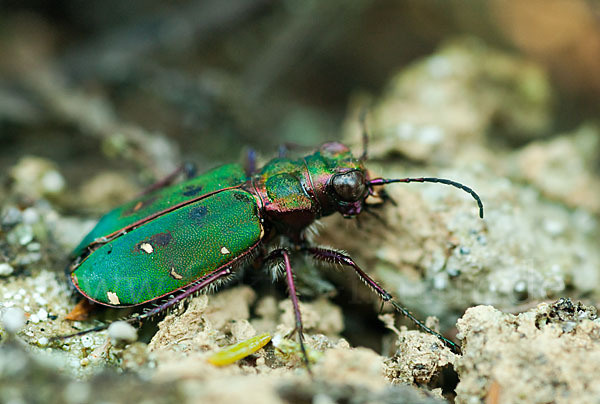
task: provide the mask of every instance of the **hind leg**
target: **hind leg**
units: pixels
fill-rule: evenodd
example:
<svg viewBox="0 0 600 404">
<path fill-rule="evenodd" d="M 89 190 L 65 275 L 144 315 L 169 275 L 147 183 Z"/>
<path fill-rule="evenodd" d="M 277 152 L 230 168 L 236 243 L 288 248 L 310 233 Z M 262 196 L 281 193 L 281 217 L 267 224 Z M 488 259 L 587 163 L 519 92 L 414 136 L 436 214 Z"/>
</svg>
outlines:
<svg viewBox="0 0 600 404">
<path fill-rule="evenodd" d="M 393 299 L 392 295 L 389 293 L 370 277 L 356 264 L 352 258 L 344 254 L 334 250 L 318 247 L 302 247 L 301 250 L 305 253 L 320 261 L 337 264 L 352 268 L 361 280 L 369 286 L 384 302 L 388 302 L 393 305 L 395 309 L 408 318 L 424 331 L 437 337 L 455 353 L 460 353 L 460 347 L 456 344 L 425 325 L 422 321 L 418 320 L 415 316 Z"/>
</svg>

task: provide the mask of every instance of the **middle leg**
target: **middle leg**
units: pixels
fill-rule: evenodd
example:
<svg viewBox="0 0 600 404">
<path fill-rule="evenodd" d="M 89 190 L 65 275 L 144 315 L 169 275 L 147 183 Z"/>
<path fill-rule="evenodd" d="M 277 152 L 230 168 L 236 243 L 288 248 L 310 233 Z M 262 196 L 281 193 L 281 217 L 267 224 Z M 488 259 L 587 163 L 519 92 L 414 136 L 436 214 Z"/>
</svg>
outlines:
<svg viewBox="0 0 600 404">
<path fill-rule="evenodd" d="M 301 317 L 301 313 L 299 307 L 299 303 L 289 256 L 289 251 L 283 247 L 270 252 L 264 261 L 268 261 L 277 257 L 281 257 L 284 263 L 286 275 L 286 282 L 288 286 L 289 294 L 291 299 L 295 317 L 295 330 L 298 334 L 300 347 L 302 352 L 304 362 L 309 374 L 310 372 L 310 367 L 306 349 L 304 344 L 303 325 Z"/>
</svg>

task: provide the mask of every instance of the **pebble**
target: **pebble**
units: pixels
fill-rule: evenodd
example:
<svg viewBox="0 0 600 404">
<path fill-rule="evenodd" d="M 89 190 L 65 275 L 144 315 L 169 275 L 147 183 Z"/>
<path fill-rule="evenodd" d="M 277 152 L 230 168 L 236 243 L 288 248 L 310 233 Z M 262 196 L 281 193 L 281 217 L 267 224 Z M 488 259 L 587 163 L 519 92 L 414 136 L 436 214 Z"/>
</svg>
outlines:
<svg viewBox="0 0 600 404">
<path fill-rule="evenodd" d="M 90 336 L 86 335 L 85 335 L 81 337 L 81 345 L 85 348 L 90 348 L 93 344 L 94 341 L 93 340 Z"/>
<path fill-rule="evenodd" d="M 116 321 L 109 326 L 108 330 L 108 334 L 110 339 L 113 344 L 124 343 L 129 343 L 133 342 L 137 340 L 137 330 L 131 325 L 124 321 Z"/>
<path fill-rule="evenodd" d="M 0 263 L 0 276 L 8 276 L 10 275 L 14 272 L 14 268 L 8 263 Z"/>
<path fill-rule="evenodd" d="M 41 308 L 37 313 L 37 315 L 40 321 L 46 321 L 48 318 L 48 313 L 45 309 Z"/>
<path fill-rule="evenodd" d="M 63 393 L 63 399 L 65 403 L 70 404 L 75 404 L 93 401 L 94 397 L 90 397 L 92 392 L 90 385 L 85 382 L 77 381 L 70 381 L 65 387 Z M 82 361 L 82 365 L 84 365 L 83 360 Z"/>
<path fill-rule="evenodd" d="M 58 171 L 52 170 L 44 174 L 41 180 L 41 184 L 43 188 L 46 192 L 54 194 L 58 193 L 64 189 L 65 185 L 65 181 L 61 174 Z"/>
<path fill-rule="evenodd" d="M 32 241 L 34 236 L 33 231 L 31 225 L 23 224 L 18 224 L 7 236 L 7 241 L 11 244 L 15 244 L 26 245 Z"/>
<path fill-rule="evenodd" d="M 9 207 L 4 211 L 2 216 L 1 223 L 4 226 L 10 226 L 15 225 L 22 221 L 22 215 L 21 211 L 17 208 L 13 206 L 12 206 L 10 207 Z"/>
<path fill-rule="evenodd" d="M 27 196 L 34 199 L 38 199 L 42 196 L 48 194 L 56 194 L 62 191 L 65 187 L 66 182 L 64 178 L 57 169 L 56 165 L 53 161 L 39 157 L 28 156 L 22 158 L 10 169 L 9 174 L 13 179 L 12 188 L 13 192 Z"/>
<path fill-rule="evenodd" d="M 23 223 L 31 225 L 37 223 L 40 219 L 40 218 L 39 214 L 35 208 L 30 207 L 30 208 L 25 209 L 22 213 L 22 219 Z"/>
<path fill-rule="evenodd" d="M 446 269 L 446 273 L 451 277 L 457 277 L 461 273 L 460 269 L 459 269 L 452 267 L 453 268 L 448 268 Z"/>
<path fill-rule="evenodd" d="M 4 313 L 2 317 L 2 324 L 4 329 L 9 333 L 13 334 L 18 332 L 25 324 L 25 315 L 22 309 L 18 308 L 8 308 Z"/>
<path fill-rule="evenodd" d="M 41 250 L 41 244 L 37 242 L 32 242 L 27 245 L 27 250 L 31 252 L 37 252 Z"/>
<path fill-rule="evenodd" d="M 543 222 L 543 226 L 545 231 L 549 234 L 553 236 L 558 236 L 562 234 L 565 230 L 565 225 L 563 222 L 556 220 L 552 220 L 548 219 Z"/>
</svg>

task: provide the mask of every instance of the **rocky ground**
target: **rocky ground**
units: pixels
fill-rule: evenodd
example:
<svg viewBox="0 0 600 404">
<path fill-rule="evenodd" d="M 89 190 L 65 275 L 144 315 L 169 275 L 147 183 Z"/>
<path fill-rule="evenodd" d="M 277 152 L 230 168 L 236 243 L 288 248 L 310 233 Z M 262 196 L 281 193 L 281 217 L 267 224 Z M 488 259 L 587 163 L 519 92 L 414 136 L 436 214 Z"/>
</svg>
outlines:
<svg viewBox="0 0 600 404">
<path fill-rule="evenodd" d="M 0 309 L 2 320 L 0 355 L 0 402 L 42 402 L 261 402 L 330 402 L 499 403 L 598 403 L 595 379 L 600 361 L 600 325 L 594 305 L 600 297 L 600 251 L 597 247 L 600 182 L 598 174 L 600 130 L 595 122 L 580 122 L 577 127 L 558 133 L 553 125 L 554 88 L 541 67 L 489 47 L 473 38 L 458 38 L 398 73 L 380 95 L 357 94 L 351 103 L 341 138 L 359 154 L 362 150 L 359 114 L 368 105 L 369 167 L 373 175 L 394 178 L 410 176 L 438 176 L 466 183 L 480 194 L 485 207 L 485 219 L 479 219 L 474 199 L 460 190 L 437 184 L 390 185 L 386 189 L 395 202 L 377 209 L 377 216 L 361 216 L 359 221 L 333 217 L 322 220 L 316 242 L 343 249 L 408 308 L 435 328 L 462 345 L 462 355 L 454 354 L 435 337 L 415 329 L 386 306 L 378 318 L 378 299 L 348 271 L 317 271 L 311 262 L 295 261 L 300 291 L 308 298 L 301 304 L 312 376 L 306 370 L 295 337 L 285 338 L 294 328 L 290 301 L 267 278 L 233 285 L 217 293 L 199 296 L 138 332 L 125 326 L 58 341 L 54 337 L 96 326 L 98 319 L 119 317 L 122 313 L 97 313 L 89 320 L 69 321 L 65 318 L 77 301 L 63 273 L 71 250 L 94 224 L 100 212 L 135 195 L 143 185 L 106 166 L 78 187 L 67 182 L 56 160 L 23 154 L 5 175 L 0 220 Z M 161 152 L 159 173 L 176 166 L 181 150 L 170 140 L 118 121 L 103 100 L 92 100 L 43 74 L 29 84 L 53 115 L 99 139 L 107 152 L 144 161 Z M 217 367 L 206 361 L 217 350 L 266 331 L 273 337 L 269 345 L 233 365 Z M 253 280 L 253 268 L 243 278 Z"/>
</svg>

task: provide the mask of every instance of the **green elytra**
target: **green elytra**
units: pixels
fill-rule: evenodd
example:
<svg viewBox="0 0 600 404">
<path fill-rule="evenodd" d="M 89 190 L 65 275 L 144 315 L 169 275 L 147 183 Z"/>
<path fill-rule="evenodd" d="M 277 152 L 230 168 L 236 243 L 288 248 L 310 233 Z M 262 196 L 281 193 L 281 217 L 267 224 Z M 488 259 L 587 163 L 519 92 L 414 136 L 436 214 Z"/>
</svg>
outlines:
<svg viewBox="0 0 600 404">
<path fill-rule="evenodd" d="M 272 160 L 253 176 L 248 176 L 239 164 L 224 165 L 182 183 L 160 189 L 123 205 L 106 214 L 73 252 L 75 260 L 71 268 L 71 279 L 76 288 L 89 299 L 105 305 L 120 307 L 142 304 L 170 294 L 187 286 L 224 266 L 242 264 L 246 257 L 250 258 L 260 243 L 275 233 L 293 237 L 319 217 L 333 213 L 336 209 L 332 203 L 319 195 L 324 192 L 328 180 L 337 173 L 352 171 L 364 171 L 363 163 L 354 158 L 348 148 L 338 143 L 328 143 L 311 155 L 296 160 L 281 158 Z"/>
<path fill-rule="evenodd" d="M 198 279 L 246 253 L 261 238 L 262 228 L 256 202 L 248 192 L 234 189 L 217 193 L 208 198 L 186 205 L 175 211 L 161 216 L 131 231 L 100 247 L 72 273 L 72 280 L 82 292 L 94 301 L 115 306 L 136 305 L 161 297 L 186 286 Z"/>
</svg>

